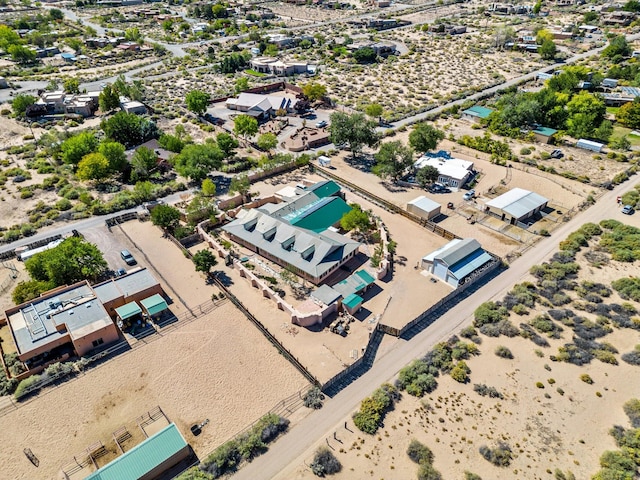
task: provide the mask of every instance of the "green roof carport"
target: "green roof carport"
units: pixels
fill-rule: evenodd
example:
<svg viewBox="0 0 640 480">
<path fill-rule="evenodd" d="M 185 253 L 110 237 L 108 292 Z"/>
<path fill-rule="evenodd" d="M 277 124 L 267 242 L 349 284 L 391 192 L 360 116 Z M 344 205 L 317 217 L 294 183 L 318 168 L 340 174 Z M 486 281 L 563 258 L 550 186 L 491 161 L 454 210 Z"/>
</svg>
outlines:
<svg viewBox="0 0 640 480">
<path fill-rule="evenodd" d="M 348 310 L 352 311 L 359 307 L 363 302 L 363 298 L 356 294 L 351 294 L 343 300 L 343 305 L 345 305 L 348 309 Z"/>
<path fill-rule="evenodd" d="M 154 315 L 168 309 L 168 305 L 162 296 L 158 294 L 154 294 L 153 296 L 143 299 L 140 303 L 149 315 Z"/>
<path fill-rule="evenodd" d="M 171 465 L 167 465 L 167 469 L 176 464 L 188 455 L 188 444 L 173 422 L 166 427 L 153 435 L 101 468 L 86 477 L 85 480 L 138 480 L 184 450 L 184 456 L 178 459 Z"/>
<path fill-rule="evenodd" d="M 366 286 L 368 286 L 374 283 L 375 279 L 366 271 L 364 270 L 360 270 L 356 272 L 356 276 L 357 275 L 365 282 Z"/>
<path fill-rule="evenodd" d="M 131 317 L 141 313 L 142 311 L 138 304 L 134 301 L 117 308 L 115 310 L 119 318 L 123 320 Z"/>
<path fill-rule="evenodd" d="M 319 182 L 306 189 L 311 191 L 320 198 L 323 198 L 336 195 L 341 189 L 333 180 L 328 180 Z"/>
</svg>

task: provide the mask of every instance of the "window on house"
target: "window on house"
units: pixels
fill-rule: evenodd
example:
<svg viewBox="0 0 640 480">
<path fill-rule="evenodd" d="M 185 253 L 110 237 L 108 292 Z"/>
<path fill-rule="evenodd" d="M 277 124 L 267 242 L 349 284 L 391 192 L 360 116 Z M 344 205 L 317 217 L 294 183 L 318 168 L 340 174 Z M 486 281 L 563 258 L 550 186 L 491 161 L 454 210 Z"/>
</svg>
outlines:
<svg viewBox="0 0 640 480">
<path fill-rule="evenodd" d="M 100 338 L 98 339 L 93 341 L 92 343 L 93 347 L 98 347 L 98 346 L 103 344 L 104 342 L 102 338 Z"/>
</svg>

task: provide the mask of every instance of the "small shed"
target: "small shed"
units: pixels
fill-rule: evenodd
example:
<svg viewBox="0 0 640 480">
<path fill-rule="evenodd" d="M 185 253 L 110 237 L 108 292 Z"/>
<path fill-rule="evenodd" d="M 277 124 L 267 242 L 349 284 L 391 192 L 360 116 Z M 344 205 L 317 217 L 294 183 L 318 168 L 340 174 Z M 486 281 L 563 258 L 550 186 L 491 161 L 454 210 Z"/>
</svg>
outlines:
<svg viewBox="0 0 640 480">
<path fill-rule="evenodd" d="M 557 132 L 555 129 L 541 126 L 539 126 L 531 131 L 534 136 L 536 141 L 546 144 L 553 143 L 553 141 Z"/>
<path fill-rule="evenodd" d="M 345 309 L 348 313 L 352 315 L 356 313 L 361 307 L 363 303 L 363 298 L 358 295 L 354 293 L 355 294 L 351 294 L 344 299 L 342 303 Z"/>
<path fill-rule="evenodd" d="M 424 219 L 429 220 L 438 216 L 441 212 L 441 205 L 425 196 L 420 196 L 407 203 L 407 207 L 406 208 L 409 213 L 412 213 Z"/>
<path fill-rule="evenodd" d="M 313 299 L 324 304 L 328 306 L 338 302 L 343 295 L 339 292 L 338 292 L 331 287 L 327 285 L 322 285 L 310 294 Z"/>
<path fill-rule="evenodd" d="M 488 213 L 512 224 L 515 224 L 531 217 L 546 207 L 548 203 L 547 199 L 533 192 L 519 188 L 515 188 L 485 203 L 485 209 Z"/>
<path fill-rule="evenodd" d="M 461 112 L 461 118 L 474 122 L 479 122 L 483 119 L 486 119 L 494 110 L 489 108 L 476 105 L 465 110 Z"/>
<path fill-rule="evenodd" d="M 601 153 L 603 148 L 604 148 L 604 144 L 584 139 L 579 139 L 576 145 L 576 147 L 581 148 L 587 150 L 593 151 L 597 153 Z"/>
</svg>

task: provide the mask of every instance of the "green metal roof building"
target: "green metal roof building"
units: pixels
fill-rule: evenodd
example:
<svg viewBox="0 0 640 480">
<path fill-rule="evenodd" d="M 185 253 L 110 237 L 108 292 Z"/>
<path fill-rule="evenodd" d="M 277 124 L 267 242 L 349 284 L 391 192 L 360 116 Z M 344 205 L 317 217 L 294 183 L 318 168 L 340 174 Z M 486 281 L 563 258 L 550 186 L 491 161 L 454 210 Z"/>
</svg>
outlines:
<svg viewBox="0 0 640 480">
<path fill-rule="evenodd" d="M 323 198 L 337 195 L 341 190 L 340 186 L 330 179 L 326 181 L 322 181 L 315 184 L 306 188 L 306 190 L 314 193 L 317 197 Z"/>
<path fill-rule="evenodd" d="M 319 233 L 338 223 L 344 214 L 349 212 L 352 208 L 340 197 L 329 196 L 321 198 L 290 214 L 284 216 L 283 219 L 292 225 Z"/>
<path fill-rule="evenodd" d="M 486 119 L 494 110 L 492 109 L 476 105 L 465 110 L 461 112 L 463 116 L 473 120 Z"/>
<path fill-rule="evenodd" d="M 189 446 L 173 422 L 166 427 L 122 455 L 88 476 L 84 480 L 154 480 L 191 454 Z"/>
</svg>

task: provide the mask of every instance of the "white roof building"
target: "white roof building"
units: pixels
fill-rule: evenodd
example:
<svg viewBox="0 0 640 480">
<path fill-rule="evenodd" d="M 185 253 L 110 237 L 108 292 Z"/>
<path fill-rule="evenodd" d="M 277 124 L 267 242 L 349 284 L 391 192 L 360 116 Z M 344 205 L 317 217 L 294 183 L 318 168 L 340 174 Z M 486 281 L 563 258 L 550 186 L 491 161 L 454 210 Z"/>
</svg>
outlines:
<svg viewBox="0 0 640 480">
<path fill-rule="evenodd" d="M 439 174 L 438 182 L 453 188 L 460 188 L 470 179 L 473 174 L 473 162 L 455 158 L 434 157 L 424 156 L 417 160 L 414 164 L 415 169 L 418 170 L 427 166 L 431 166 L 437 169 Z"/>
<path fill-rule="evenodd" d="M 520 188 L 515 188 L 487 202 L 484 206 L 492 213 L 511 223 L 519 222 L 534 215 L 547 206 L 549 200 L 536 193 Z"/>
</svg>

